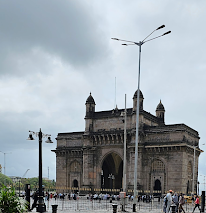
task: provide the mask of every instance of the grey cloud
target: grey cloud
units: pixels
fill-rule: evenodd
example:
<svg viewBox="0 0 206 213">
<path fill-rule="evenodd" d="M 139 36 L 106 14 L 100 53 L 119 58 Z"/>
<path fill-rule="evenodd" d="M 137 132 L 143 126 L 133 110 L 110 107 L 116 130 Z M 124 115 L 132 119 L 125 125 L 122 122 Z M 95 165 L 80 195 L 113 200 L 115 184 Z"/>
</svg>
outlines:
<svg viewBox="0 0 206 213">
<path fill-rule="evenodd" d="M 14 58 L 19 55 L 19 52 L 26 54 L 29 54 L 32 48 L 40 48 L 42 51 L 58 57 L 75 66 L 84 66 L 98 60 L 102 57 L 106 57 L 107 50 L 105 46 L 103 33 L 98 29 L 98 23 L 95 19 L 94 12 L 88 9 L 87 5 L 83 4 L 78 1 L 56 1 L 50 0 L 42 1 L 38 0 L 34 1 L 29 1 L 25 0 L 15 1 L 7 0 L 9 1 L 2 1 L 0 9 L 0 37 L 2 45 L 0 52 L 4 62 L 4 67 L 1 68 L 1 72 L 8 72 L 12 69 L 7 69 L 6 62 L 11 59 L 7 59 L 13 56 Z"/>
</svg>

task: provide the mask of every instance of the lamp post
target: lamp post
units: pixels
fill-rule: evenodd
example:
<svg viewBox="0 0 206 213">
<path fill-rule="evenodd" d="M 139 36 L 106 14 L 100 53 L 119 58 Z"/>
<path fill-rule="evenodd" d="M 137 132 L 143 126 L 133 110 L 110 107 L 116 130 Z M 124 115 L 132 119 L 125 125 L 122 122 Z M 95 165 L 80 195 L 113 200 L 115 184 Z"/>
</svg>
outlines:
<svg viewBox="0 0 206 213">
<path fill-rule="evenodd" d="M 197 146 L 192 147 L 194 148 L 194 156 L 193 169 L 193 178 L 192 191 L 193 196 L 194 194 L 194 185 L 195 171 L 195 157 L 196 151 L 196 147 L 199 147 Z"/>
<path fill-rule="evenodd" d="M 126 192 L 126 143 L 127 135 L 126 131 L 127 123 L 127 117 L 126 102 L 126 93 L 125 95 L 125 104 L 124 119 L 124 156 L 123 171 L 124 175 L 123 176 L 123 191 Z"/>
<path fill-rule="evenodd" d="M 6 175 L 6 154 L 11 154 L 11 152 L 7 153 L 0 151 L 0 152 L 4 154 L 4 175 Z"/>
<path fill-rule="evenodd" d="M 41 130 L 41 128 L 39 132 L 29 131 L 30 132 L 29 136 L 27 140 L 34 140 L 33 135 L 34 135 L 39 138 L 39 192 L 38 201 L 37 210 L 35 211 L 40 212 L 45 212 L 46 210 L 46 208 L 43 197 L 42 182 L 42 138 L 44 137 L 48 137 L 48 139 L 44 142 L 49 143 L 54 143 L 51 140 L 50 136 L 52 135 L 47 134 L 43 134 Z"/>
<path fill-rule="evenodd" d="M 101 174 L 101 187 L 103 190 L 104 186 L 104 174 L 102 169 Z"/>
<path fill-rule="evenodd" d="M 141 46 L 145 43 L 147 42 L 155 39 L 168 34 L 172 32 L 170 31 L 169 31 L 161 35 L 148 40 L 145 40 L 156 31 L 165 27 L 165 25 L 162 25 L 156 29 L 151 33 L 143 40 L 138 42 L 124 40 L 116 38 L 111 38 L 114 40 L 127 42 L 123 44 L 121 44 L 126 46 L 131 45 L 135 45 L 139 46 L 139 64 L 138 81 L 137 97 L 137 101 L 136 118 L 136 132 L 135 149 L 135 162 L 134 179 L 134 195 L 133 212 L 137 211 L 136 210 L 136 205 L 138 192 L 137 191 L 137 176 L 138 158 L 138 137 L 139 133 L 138 129 L 139 125 L 139 106 L 140 86 L 140 71 L 141 53 Z"/>
<path fill-rule="evenodd" d="M 124 117 L 123 118 L 123 120 L 122 120 L 124 124 L 124 153 L 123 168 L 123 184 L 122 189 L 123 187 L 123 192 L 126 192 L 126 145 L 127 135 L 126 131 L 127 123 L 127 116 L 126 101 L 126 93 L 125 95 L 125 108 L 124 112 L 122 112 L 120 116 Z"/>
<path fill-rule="evenodd" d="M 110 187 L 112 191 L 113 185 L 113 181 L 115 178 L 113 174 L 111 174 L 113 173 L 109 174 L 108 178 L 110 179 Z"/>
<path fill-rule="evenodd" d="M 11 152 L 7 153 L 0 151 L 0 152 L 4 154 L 4 174 L 6 177 L 6 154 L 11 154 Z M 4 178 L 4 185 L 6 185 L 6 178 Z"/>
</svg>

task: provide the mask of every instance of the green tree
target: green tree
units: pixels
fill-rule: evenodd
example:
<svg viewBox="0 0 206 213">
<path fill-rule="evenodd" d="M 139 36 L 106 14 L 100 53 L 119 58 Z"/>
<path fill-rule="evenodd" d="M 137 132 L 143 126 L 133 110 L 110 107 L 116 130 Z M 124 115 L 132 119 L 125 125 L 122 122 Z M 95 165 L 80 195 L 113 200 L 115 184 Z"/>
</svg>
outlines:
<svg viewBox="0 0 206 213">
<path fill-rule="evenodd" d="M 31 188 L 31 190 L 36 190 L 39 186 L 39 179 L 36 177 L 32 178 L 29 178 L 25 179 L 25 178 L 21 180 L 21 182 L 23 185 L 28 184 L 30 184 Z M 42 183 L 44 186 L 45 190 L 54 190 L 55 188 L 55 184 L 56 186 L 55 180 L 47 180 L 44 179 L 43 178 Z"/>
<path fill-rule="evenodd" d="M 25 211 L 26 209 L 26 204 L 25 200 L 22 199 L 17 196 L 15 192 L 15 189 L 13 188 L 3 186 L 1 189 L 0 194 L 0 212 L 5 213 L 21 213 Z"/>
<path fill-rule="evenodd" d="M 8 186 L 13 185 L 13 181 L 12 181 L 10 177 L 9 179 L 9 177 L 5 175 L 0 173 L 0 187 L 4 185 L 10 185 Z"/>
</svg>

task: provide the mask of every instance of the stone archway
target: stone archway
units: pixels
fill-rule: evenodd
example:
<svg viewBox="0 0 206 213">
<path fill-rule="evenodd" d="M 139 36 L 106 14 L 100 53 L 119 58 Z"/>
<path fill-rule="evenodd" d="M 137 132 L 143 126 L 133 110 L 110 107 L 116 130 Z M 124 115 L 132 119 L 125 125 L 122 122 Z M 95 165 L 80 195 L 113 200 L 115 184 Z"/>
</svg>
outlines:
<svg viewBox="0 0 206 213">
<path fill-rule="evenodd" d="M 101 188 L 112 189 L 121 189 L 122 187 L 123 168 L 123 162 L 120 156 L 117 154 L 113 152 L 106 156 L 102 164 L 102 169 Z"/>
<path fill-rule="evenodd" d="M 150 177 L 151 185 L 150 189 L 151 193 L 153 189 L 153 195 L 158 195 L 164 192 L 166 187 L 166 179 L 165 164 L 159 159 L 154 159 L 151 164 Z"/>
</svg>

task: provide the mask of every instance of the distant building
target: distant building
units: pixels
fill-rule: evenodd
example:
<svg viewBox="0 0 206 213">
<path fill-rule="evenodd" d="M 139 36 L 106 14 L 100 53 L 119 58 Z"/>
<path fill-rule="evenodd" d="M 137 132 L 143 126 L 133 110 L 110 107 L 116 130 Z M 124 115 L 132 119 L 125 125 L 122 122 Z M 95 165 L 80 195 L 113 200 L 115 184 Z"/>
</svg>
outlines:
<svg viewBox="0 0 206 213">
<path fill-rule="evenodd" d="M 95 188 L 118 189 L 122 188 L 123 168 L 123 153 L 124 127 L 123 118 L 121 114 L 125 110 L 116 108 L 112 110 L 96 112 L 94 99 L 90 93 L 86 101 L 85 130 L 80 132 L 59 133 L 57 137 L 57 148 L 53 150 L 56 154 L 56 187 L 82 187 Z M 192 191 L 193 173 L 194 171 L 194 190 L 197 191 L 198 162 L 199 156 L 202 151 L 199 147 L 199 135 L 197 131 L 184 124 L 175 124 L 169 125 L 165 124 L 165 109 L 163 105 L 160 101 L 156 108 L 156 116 L 144 110 L 143 105 L 144 96 L 140 90 L 140 94 L 139 131 L 138 166 L 138 180 L 137 189 L 149 192 L 159 191 L 163 193 L 170 189 L 188 194 Z M 133 189 L 134 177 L 135 144 L 136 122 L 137 90 L 133 97 L 133 107 L 127 109 L 127 147 L 126 154 L 127 174 L 126 181 L 127 189 Z M 195 163 L 195 170 L 193 171 L 194 161 Z M 195 159 L 194 156 L 194 148 L 195 150 Z"/>
<path fill-rule="evenodd" d="M 48 179 L 50 178 L 44 177 L 42 179 L 48 182 L 52 182 L 53 180 Z"/>
<path fill-rule="evenodd" d="M 21 181 L 21 177 L 15 176 L 9 176 L 9 178 L 12 178 L 10 179 L 14 182 L 12 183 L 16 183 L 20 181 Z"/>
</svg>

